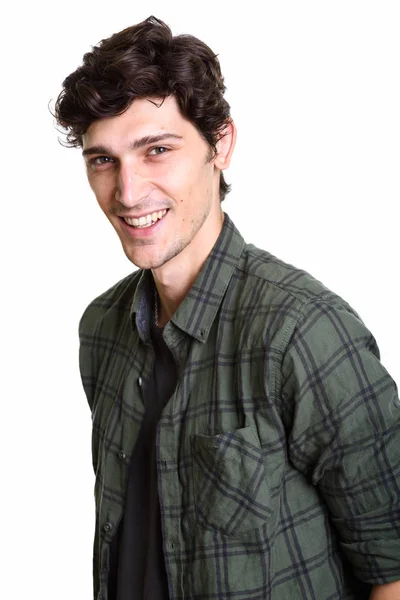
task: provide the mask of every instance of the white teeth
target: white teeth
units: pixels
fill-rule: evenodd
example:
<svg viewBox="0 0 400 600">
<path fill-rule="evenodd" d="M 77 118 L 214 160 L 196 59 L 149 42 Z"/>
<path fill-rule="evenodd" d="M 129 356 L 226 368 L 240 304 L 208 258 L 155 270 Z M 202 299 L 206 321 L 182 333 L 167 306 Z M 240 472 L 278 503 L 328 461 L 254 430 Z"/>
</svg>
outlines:
<svg viewBox="0 0 400 600">
<path fill-rule="evenodd" d="M 151 213 L 145 216 L 139 218 L 124 218 L 125 222 L 130 225 L 134 227 L 144 228 L 154 224 L 158 220 L 160 219 L 166 214 L 167 210 L 166 210 Z"/>
</svg>

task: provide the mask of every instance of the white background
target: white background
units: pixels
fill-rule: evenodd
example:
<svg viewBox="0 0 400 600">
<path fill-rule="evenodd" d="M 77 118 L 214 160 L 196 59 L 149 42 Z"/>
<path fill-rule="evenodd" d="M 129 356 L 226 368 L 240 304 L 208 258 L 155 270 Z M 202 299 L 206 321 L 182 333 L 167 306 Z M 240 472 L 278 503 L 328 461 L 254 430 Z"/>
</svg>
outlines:
<svg viewBox="0 0 400 600">
<path fill-rule="evenodd" d="M 228 89 L 226 95 L 239 131 L 233 163 L 226 176 L 234 189 L 223 204 L 245 239 L 312 273 L 353 305 L 377 339 L 385 366 L 399 382 L 399 281 L 400 41 L 400 4 L 396 1 L 287 1 L 234 3 L 226 1 L 174 2 L 102 1 L 38 2 L 16 2 L 3 13 L 1 46 L 2 202 L 1 236 L 2 254 L 2 398 L 1 473 L 2 557 L 1 597 L 10 600 L 32 597 L 43 600 L 86 599 L 91 597 L 91 562 L 94 519 L 93 484 L 90 450 L 91 419 L 79 379 L 77 327 L 80 315 L 89 301 L 132 270 L 113 231 L 90 193 L 79 151 L 60 147 L 48 105 L 60 92 L 62 80 L 80 64 L 82 55 L 101 39 L 152 14 L 166 21 L 175 33 L 191 33 L 204 40 L 219 56 Z"/>
</svg>

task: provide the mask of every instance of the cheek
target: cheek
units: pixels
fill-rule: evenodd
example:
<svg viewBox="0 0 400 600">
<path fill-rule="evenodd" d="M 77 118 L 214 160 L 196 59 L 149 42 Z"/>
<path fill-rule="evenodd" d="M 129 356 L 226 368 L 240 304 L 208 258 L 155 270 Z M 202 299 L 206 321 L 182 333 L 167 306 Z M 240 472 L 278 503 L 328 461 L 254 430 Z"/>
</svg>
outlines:
<svg viewBox="0 0 400 600">
<path fill-rule="evenodd" d="M 111 177 L 98 176 L 94 175 L 90 176 L 89 174 L 88 178 L 89 184 L 97 200 L 101 207 L 105 206 L 104 207 L 112 201 L 112 198 L 115 193 L 115 186 Z"/>
<path fill-rule="evenodd" d="M 188 209 L 193 210 L 205 196 L 205 190 L 209 188 L 209 183 L 206 177 L 206 173 L 202 170 L 197 168 L 185 173 L 185 178 L 180 178 L 179 185 L 176 185 L 176 197 L 179 198 L 179 203 L 183 202 L 183 206 L 187 206 Z"/>
<path fill-rule="evenodd" d="M 188 186 L 187 181 L 179 169 L 175 168 L 169 171 L 168 173 L 154 181 L 155 184 L 159 189 L 163 193 L 175 202 L 180 205 L 182 201 L 186 200 L 190 186 Z"/>
<path fill-rule="evenodd" d="M 162 173 L 158 180 L 159 184 L 167 186 L 171 190 L 173 190 L 179 194 L 179 190 L 189 190 L 198 185 L 199 181 L 203 178 L 205 174 L 202 166 L 195 159 L 186 158 L 172 165 L 172 164 Z"/>
</svg>

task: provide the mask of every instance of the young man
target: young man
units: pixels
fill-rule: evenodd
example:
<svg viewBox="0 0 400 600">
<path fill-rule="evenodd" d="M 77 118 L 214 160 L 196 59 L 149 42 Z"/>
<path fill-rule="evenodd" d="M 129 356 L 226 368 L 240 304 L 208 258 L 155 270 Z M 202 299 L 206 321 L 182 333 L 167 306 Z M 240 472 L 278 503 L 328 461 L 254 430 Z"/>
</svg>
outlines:
<svg viewBox="0 0 400 600">
<path fill-rule="evenodd" d="M 117 232 L 128 259 L 140 268 L 88 305 L 80 324 L 80 369 L 93 420 L 93 464 L 96 475 L 96 529 L 94 551 L 94 589 L 97 600 L 166 599 L 311 600 L 400 598 L 399 451 L 400 403 L 394 383 L 381 364 L 375 341 L 351 306 L 310 276 L 245 242 L 220 205 L 229 189 L 221 172 L 229 166 L 237 132 L 223 94 L 225 89 L 217 58 L 205 44 L 190 36 L 173 37 L 166 24 L 152 17 L 103 41 L 84 57 L 83 65 L 66 79 L 56 105 L 57 122 L 67 130 L 70 145 L 83 148 L 89 182 L 100 206 Z"/>
</svg>

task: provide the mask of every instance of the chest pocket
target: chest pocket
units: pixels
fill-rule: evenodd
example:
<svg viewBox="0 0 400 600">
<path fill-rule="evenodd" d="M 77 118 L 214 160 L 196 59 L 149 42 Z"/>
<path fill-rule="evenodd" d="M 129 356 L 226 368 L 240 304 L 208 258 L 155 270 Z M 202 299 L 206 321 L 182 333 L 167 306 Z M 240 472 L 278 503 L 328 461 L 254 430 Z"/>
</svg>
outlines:
<svg viewBox="0 0 400 600">
<path fill-rule="evenodd" d="M 261 526 L 270 515 L 270 495 L 265 476 L 263 456 L 257 436 L 251 427 L 245 428 L 211 437 L 197 434 L 192 436 L 193 479 L 197 523 L 201 526 L 233 536 Z"/>
</svg>

